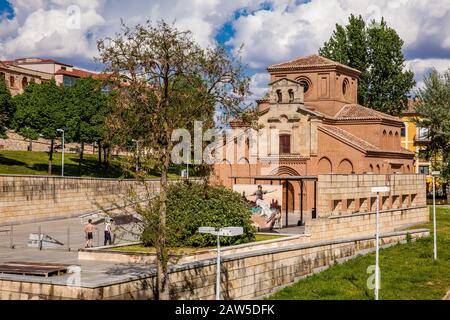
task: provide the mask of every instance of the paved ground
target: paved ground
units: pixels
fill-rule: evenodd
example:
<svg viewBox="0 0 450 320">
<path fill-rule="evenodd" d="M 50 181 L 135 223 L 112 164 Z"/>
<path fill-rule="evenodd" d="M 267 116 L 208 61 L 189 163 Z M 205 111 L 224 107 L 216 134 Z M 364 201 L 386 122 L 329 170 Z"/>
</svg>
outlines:
<svg viewBox="0 0 450 320">
<path fill-rule="evenodd" d="M 74 278 L 73 274 L 62 276 L 48 278 L 32 277 L 28 277 L 13 275 L 0 275 L 0 279 L 17 279 L 43 283 L 65 284 L 69 281 L 80 280 L 79 285 L 85 287 L 94 287 L 107 284 L 143 276 L 151 270 L 152 266 L 146 265 L 129 265 L 104 262 L 78 260 L 78 249 L 85 247 L 85 237 L 80 217 L 73 219 L 68 219 L 38 223 L 34 223 L 14 226 L 12 238 L 9 227 L 0 227 L 0 236 L 0 263 L 13 262 L 56 263 L 78 266 L 81 268 L 81 274 Z M 38 233 L 40 229 L 43 234 L 46 234 L 64 244 L 58 249 L 41 250 L 27 247 L 28 238 L 30 233 Z M 96 227 L 100 230 L 94 234 L 94 246 L 99 246 L 103 245 L 103 232 L 104 224 L 101 224 Z M 116 243 L 135 241 L 137 240 L 129 234 L 123 238 L 117 239 Z M 14 249 L 10 248 L 11 238 L 14 245 Z M 69 242 L 71 251 L 69 252 Z"/>
<path fill-rule="evenodd" d="M 18 249 L 26 248 L 30 233 L 39 233 L 40 229 L 42 234 L 46 234 L 64 244 L 59 249 L 68 251 L 69 246 L 74 251 L 80 248 L 84 248 L 85 244 L 85 236 L 80 218 L 68 219 L 19 225 L 13 227 L 13 231 L 11 236 L 10 227 L 0 227 L 0 248 L 10 247 L 10 242 Z M 104 238 L 103 232 L 104 228 L 104 224 L 100 224 L 96 226 L 98 230 L 94 234 L 93 246 L 103 246 Z M 136 238 L 129 234 L 125 236 L 116 237 L 116 243 L 127 241 L 136 241 Z"/>
</svg>

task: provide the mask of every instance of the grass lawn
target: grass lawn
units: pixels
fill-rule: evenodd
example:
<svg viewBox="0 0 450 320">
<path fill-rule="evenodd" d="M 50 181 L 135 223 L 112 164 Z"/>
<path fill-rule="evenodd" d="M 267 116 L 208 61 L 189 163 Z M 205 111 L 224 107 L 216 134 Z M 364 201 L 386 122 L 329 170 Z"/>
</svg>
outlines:
<svg viewBox="0 0 450 320">
<path fill-rule="evenodd" d="M 48 175 L 48 153 L 44 152 L 10 151 L 0 151 L 0 174 L 36 175 Z M 126 178 L 127 176 L 120 166 L 120 159 L 117 157 L 113 157 L 110 166 L 106 172 L 103 167 L 98 164 L 97 155 L 89 154 L 85 154 L 82 164 L 81 176 L 90 177 L 117 178 Z M 78 176 L 78 163 L 79 155 L 75 154 L 65 154 L 65 176 Z M 61 175 L 61 153 L 55 153 L 53 161 L 53 175 Z M 173 178 L 177 177 L 180 169 L 174 166 L 169 175 Z M 155 178 L 159 177 L 159 173 L 155 170 L 147 178 Z"/>
<path fill-rule="evenodd" d="M 437 231 L 438 261 L 433 261 L 433 236 L 415 242 L 380 250 L 381 287 L 380 292 L 380 299 L 391 300 L 430 300 L 442 299 L 450 287 L 450 215 L 449 208 L 439 207 L 437 211 Z M 335 264 L 325 271 L 306 278 L 291 286 L 287 287 L 268 298 L 275 300 L 359 300 L 374 299 L 373 290 L 367 288 L 367 280 L 370 275 L 366 271 L 369 265 L 375 265 L 375 253 L 359 257 L 342 264 Z M 432 232 L 432 223 L 420 227 L 428 227 Z"/>
<path fill-rule="evenodd" d="M 145 253 L 155 253 L 155 248 L 151 247 L 145 247 L 141 245 L 134 245 L 132 246 L 128 246 L 113 248 L 112 251 L 124 252 Z M 180 248 L 174 248 L 170 249 L 171 252 L 177 254 L 186 254 L 198 252 L 203 251 L 210 249 L 215 249 L 215 247 L 199 248 L 185 247 Z M 270 235 L 263 235 L 257 234 L 255 238 L 255 242 L 277 239 L 285 237 L 286 236 Z"/>
</svg>

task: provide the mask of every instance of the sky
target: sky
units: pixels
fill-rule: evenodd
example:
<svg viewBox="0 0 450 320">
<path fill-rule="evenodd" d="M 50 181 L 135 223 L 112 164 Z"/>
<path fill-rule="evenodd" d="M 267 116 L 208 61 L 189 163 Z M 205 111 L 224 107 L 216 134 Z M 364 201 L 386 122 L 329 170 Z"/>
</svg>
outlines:
<svg viewBox="0 0 450 320">
<path fill-rule="evenodd" d="M 212 46 L 217 42 L 222 43 L 233 53 L 244 44 L 241 56 L 252 79 L 251 88 L 256 98 L 265 93 L 269 78 L 266 69 L 269 65 L 316 53 L 326 40 L 330 38 L 336 23 L 346 24 L 351 13 L 361 15 L 367 21 L 384 17 L 388 24 L 396 30 L 405 43 L 403 49 L 406 60 L 405 68 L 414 71 L 419 87 L 425 74 L 432 68 L 442 71 L 450 67 L 450 0 L 238 0 L 40 0 L 0 0 L 0 59 L 12 59 L 22 57 L 41 57 L 57 59 L 89 70 L 100 71 L 102 67 L 93 60 L 97 55 L 96 40 L 112 35 L 120 30 L 121 19 L 130 26 L 150 20 L 164 19 L 169 22 L 174 22 L 179 28 L 191 30 L 196 40 L 204 47 Z"/>
</svg>

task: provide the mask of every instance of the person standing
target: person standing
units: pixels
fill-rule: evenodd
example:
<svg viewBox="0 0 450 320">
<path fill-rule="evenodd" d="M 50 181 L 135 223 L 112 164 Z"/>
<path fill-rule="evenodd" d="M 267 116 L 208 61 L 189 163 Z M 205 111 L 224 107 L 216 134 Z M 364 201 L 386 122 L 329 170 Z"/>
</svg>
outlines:
<svg viewBox="0 0 450 320">
<path fill-rule="evenodd" d="M 96 228 L 92 223 L 92 219 L 88 219 L 88 224 L 86 224 L 84 229 L 86 236 L 86 248 L 92 248 L 93 233 Z"/>
<path fill-rule="evenodd" d="M 111 222 L 112 224 L 112 219 L 107 219 L 105 224 L 104 237 L 104 246 L 106 246 L 109 242 L 109 245 L 112 245 L 112 227 Z"/>
</svg>

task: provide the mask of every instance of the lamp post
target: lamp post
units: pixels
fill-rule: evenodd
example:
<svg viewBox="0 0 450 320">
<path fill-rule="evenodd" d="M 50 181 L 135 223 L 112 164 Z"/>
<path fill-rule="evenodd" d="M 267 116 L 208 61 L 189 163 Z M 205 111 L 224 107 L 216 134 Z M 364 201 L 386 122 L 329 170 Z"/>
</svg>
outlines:
<svg viewBox="0 0 450 320">
<path fill-rule="evenodd" d="M 220 262 L 221 264 L 220 255 L 220 236 L 232 237 L 242 235 L 243 233 L 243 227 L 230 227 L 224 228 L 217 230 L 213 227 L 200 227 L 198 231 L 199 233 L 215 235 L 217 238 L 217 256 L 216 279 L 216 300 L 220 300 Z"/>
<path fill-rule="evenodd" d="M 433 194 L 433 222 L 434 242 L 434 260 L 437 260 L 437 243 L 436 224 L 436 198 L 435 193 L 436 195 L 435 184 L 435 177 L 440 175 L 440 172 L 438 171 L 433 171 L 432 174 Z"/>
<path fill-rule="evenodd" d="M 57 129 L 57 130 L 58 133 L 62 133 L 62 173 L 62 177 L 64 177 L 64 164 L 65 148 L 65 130 L 63 129 Z"/>
<path fill-rule="evenodd" d="M 136 174 L 139 170 L 139 141 L 134 139 L 131 141 L 134 142 L 136 145 Z"/>
<path fill-rule="evenodd" d="M 386 186 L 382 186 L 380 187 L 373 187 L 371 190 L 372 193 L 376 193 L 377 196 L 376 201 L 376 259 L 375 280 L 375 289 L 374 293 L 375 297 L 375 300 L 379 300 L 380 277 L 379 260 L 379 239 L 380 235 L 379 226 L 379 197 L 380 193 L 385 193 L 390 191 L 390 188 Z"/>
</svg>

